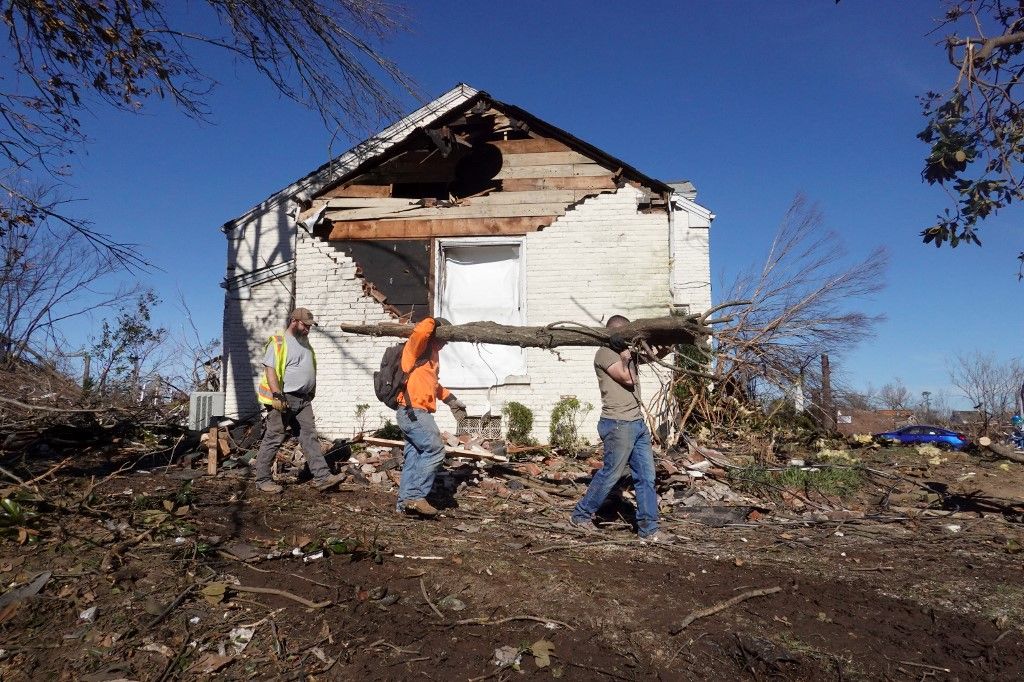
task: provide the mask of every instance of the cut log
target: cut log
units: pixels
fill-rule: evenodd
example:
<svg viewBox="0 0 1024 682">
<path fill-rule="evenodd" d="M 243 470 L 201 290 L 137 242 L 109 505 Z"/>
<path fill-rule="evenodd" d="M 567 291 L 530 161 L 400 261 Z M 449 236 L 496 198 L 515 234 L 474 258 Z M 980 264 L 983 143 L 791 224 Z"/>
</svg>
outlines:
<svg viewBox="0 0 1024 682">
<path fill-rule="evenodd" d="M 985 448 L 998 457 L 1022 464 L 1024 464 L 1024 453 L 1017 452 L 1013 447 L 1006 445 L 994 443 L 987 437 L 981 437 L 978 441 L 979 445 Z"/>
<path fill-rule="evenodd" d="M 446 342 L 470 342 L 525 347 L 548 348 L 567 346 L 597 347 L 607 345 L 609 341 L 609 330 L 604 327 L 591 327 L 562 322 L 542 327 L 521 327 L 482 321 L 441 327 L 436 330 L 436 339 Z M 712 331 L 700 324 L 698 315 L 638 319 L 617 330 L 620 335 L 629 340 L 643 340 L 652 345 L 692 344 Z M 355 334 L 377 336 L 409 337 L 413 328 L 412 324 L 383 323 L 368 325 L 341 323 L 342 331 Z"/>
</svg>

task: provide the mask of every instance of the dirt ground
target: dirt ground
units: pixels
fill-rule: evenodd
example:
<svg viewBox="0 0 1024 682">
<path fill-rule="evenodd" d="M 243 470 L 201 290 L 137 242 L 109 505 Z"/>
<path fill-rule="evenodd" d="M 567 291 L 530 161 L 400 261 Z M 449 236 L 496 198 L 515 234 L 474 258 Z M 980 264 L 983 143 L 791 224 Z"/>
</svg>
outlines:
<svg viewBox="0 0 1024 682">
<path fill-rule="evenodd" d="M 1024 468 L 955 452 L 929 458 L 909 449 L 862 452 L 862 465 L 898 475 L 892 488 L 869 484 L 838 511 L 802 515 L 767 509 L 720 527 L 705 525 L 677 506 L 666 512 L 662 526 L 679 536 L 672 546 L 637 543 L 625 502 L 608 510 L 600 535 L 585 535 L 563 525 L 582 487 L 570 484 L 557 494 L 539 496 L 522 489 L 500 494 L 464 485 L 437 520 L 414 520 L 393 513 L 394 496 L 381 487 L 349 485 L 323 496 L 307 484 L 293 483 L 279 497 L 258 493 L 249 479 L 231 471 L 211 478 L 172 466 L 110 474 L 109 462 L 63 468 L 42 491 L 55 502 L 24 524 L 38 532 L 22 545 L 13 533 L 0 544 L 0 578 L 5 589 L 26 586 L 42 571 L 51 573 L 36 596 L 0 603 L 0 676 L 4 680 L 165 680 L 169 679 L 450 680 L 692 680 L 747 679 L 842 680 L 1024 680 Z M 680 628 L 688 614 L 732 600 L 730 605 Z M 767 587 L 778 592 L 736 599 Z"/>
</svg>

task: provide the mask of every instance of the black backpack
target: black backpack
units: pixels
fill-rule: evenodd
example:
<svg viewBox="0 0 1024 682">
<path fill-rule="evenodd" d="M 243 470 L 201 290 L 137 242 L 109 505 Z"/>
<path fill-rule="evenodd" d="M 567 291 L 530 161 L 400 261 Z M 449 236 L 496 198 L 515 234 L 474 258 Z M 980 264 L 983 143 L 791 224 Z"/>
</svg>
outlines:
<svg viewBox="0 0 1024 682">
<path fill-rule="evenodd" d="M 401 361 L 406 342 L 402 342 L 391 346 L 386 349 L 382 357 L 379 370 L 373 373 L 374 390 L 377 398 L 391 409 L 399 408 L 398 396 L 405 389 L 409 374 L 401 370 Z M 426 356 L 417 360 L 414 369 L 426 362 Z M 406 395 L 406 404 L 410 403 L 409 395 Z M 429 347 L 425 353 L 429 353 Z"/>
</svg>

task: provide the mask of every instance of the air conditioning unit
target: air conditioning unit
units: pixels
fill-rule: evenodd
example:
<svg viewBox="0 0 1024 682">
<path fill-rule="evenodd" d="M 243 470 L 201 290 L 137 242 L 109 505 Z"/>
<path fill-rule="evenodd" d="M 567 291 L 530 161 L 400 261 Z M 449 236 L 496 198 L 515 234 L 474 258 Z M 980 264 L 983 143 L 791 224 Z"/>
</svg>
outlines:
<svg viewBox="0 0 1024 682">
<path fill-rule="evenodd" d="M 225 394 L 221 392 L 191 392 L 190 397 L 190 402 L 188 424 L 189 429 L 198 431 L 208 429 L 212 418 L 224 416 L 225 408 Z"/>
</svg>

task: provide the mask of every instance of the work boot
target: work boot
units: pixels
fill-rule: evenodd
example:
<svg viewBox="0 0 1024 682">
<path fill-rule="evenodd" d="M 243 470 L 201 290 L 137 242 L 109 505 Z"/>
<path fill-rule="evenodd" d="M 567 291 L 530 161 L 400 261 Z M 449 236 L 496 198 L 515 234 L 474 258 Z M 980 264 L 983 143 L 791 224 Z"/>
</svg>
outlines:
<svg viewBox="0 0 1024 682">
<path fill-rule="evenodd" d="M 282 486 L 270 480 L 258 481 L 257 486 L 258 490 L 265 493 L 280 494 L 283 490 Z"/>
<path fill-rule="evenodd" d="M 676 537 L 663 531 L 656 531 L 656 532 L 643 536 L 639 536 L 639 542 L 647 544 L 674 544 L 676 541 Z"/>
<path fill-rule="evenodd" d="M 568 524 L 570 529 L 581 531 L 590 534 L 599 533 L 600 531 L 599 527 L 590 519 L 577 519 L 570 517 Z"/>
<path fill-rule="evenodd" d="M 420 499 L 408 500 L 404 502 L 403 509 L 406 514 L 423 516 L 424 517 L 433 517 L 438 514 L 438 510 L 431 505 L 424 499 Z"/>
<path fill-rule="evenodd" d="M 320 492 L 325 492 L 342 482 L 345 478 L 345 474 L 341 473 L 337 474 L 331 475 L 313 482 L 313 486 Z"/>
</svg>

